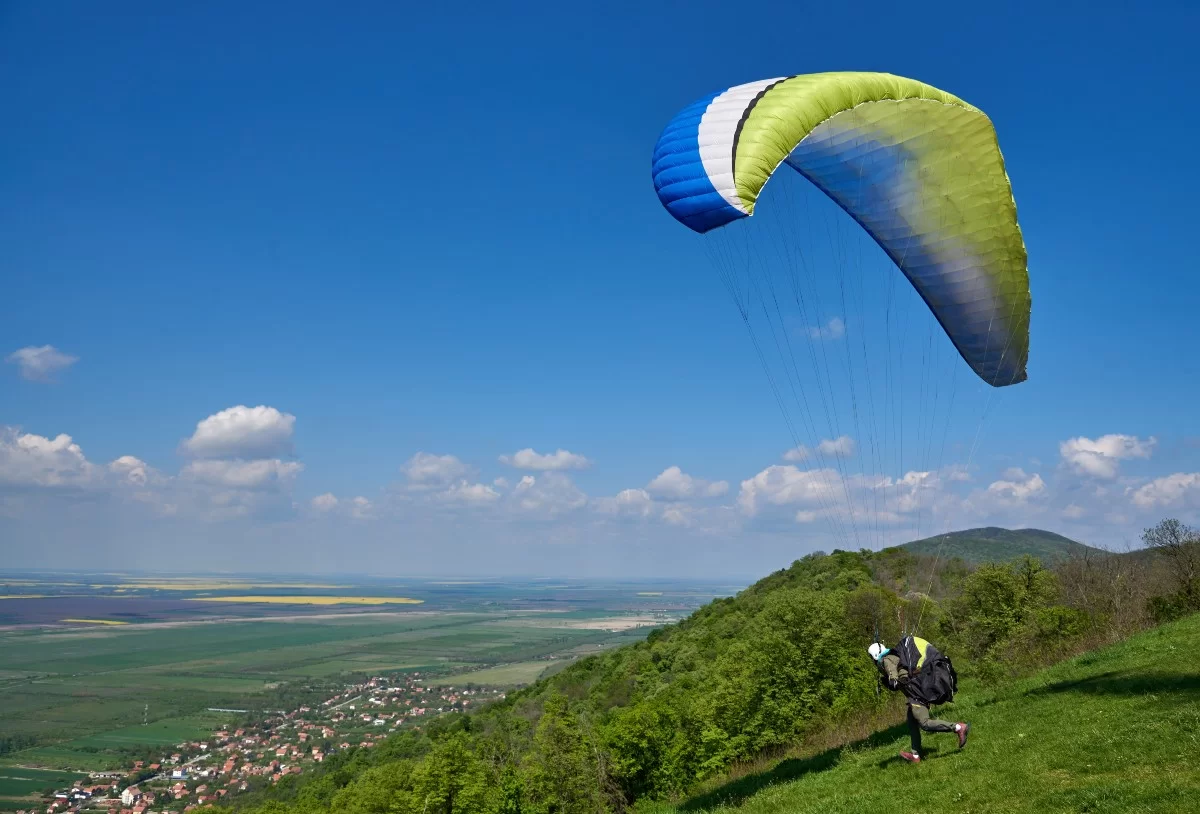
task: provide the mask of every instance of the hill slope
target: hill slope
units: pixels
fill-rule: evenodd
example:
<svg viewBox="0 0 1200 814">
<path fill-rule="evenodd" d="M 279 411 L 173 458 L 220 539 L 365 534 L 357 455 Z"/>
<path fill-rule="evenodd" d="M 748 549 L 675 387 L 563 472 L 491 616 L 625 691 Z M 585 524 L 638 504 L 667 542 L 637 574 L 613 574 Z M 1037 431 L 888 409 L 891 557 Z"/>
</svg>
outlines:
<svg viewBox="0 0 1200 814">
<path fill-rule="evenodd" d="M 676 807 L 645 807 L 661 813 L 709 810 L 753 814 L 809 812 L 917 811 L 932 807 L 967 812 L 1195 812 L 1200 778 L 1200 670 L 1193 656 L 1200 651 L 1200 614 L 1139 635 L 1117 645 L 1078 657 L 998 690 L 985 691 L 968 684 L 961 689 L 959 703 L 941 709 L 941 717 L 969 720 L 973 728 L 967 748 L 959 752 L 951 735 L 925 736 L 926 761 L 910 766 L 896 755 L 908 743 L 904 725 L 895 726 L 859 743 L 805 758 L 784 760 L 768 770 L 727 783 Z"/>
<path fill-rule="evenodd" d="M 1047 565 L 1088 551 L 1103 553 L 1099 550 L 1052 532 L 1036 529 L 1013 530 L 994 527 L 958 531 L 906 543 L 897 547 L 912 553 L 933 556 L 940 554 L 942 559 L 959 558 L 969 563 L 1006 562 L 1018 559 L 1027 554 L 1037 558 Z"/>
</svg>

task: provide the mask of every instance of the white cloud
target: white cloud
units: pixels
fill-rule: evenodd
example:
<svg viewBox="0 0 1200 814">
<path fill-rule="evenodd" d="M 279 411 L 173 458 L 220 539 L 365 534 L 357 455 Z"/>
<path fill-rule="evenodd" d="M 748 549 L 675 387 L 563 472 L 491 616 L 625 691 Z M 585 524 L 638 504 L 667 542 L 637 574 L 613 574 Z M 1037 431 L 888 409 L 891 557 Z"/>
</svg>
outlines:
<svg viewBox="0 0 1200 814">
<path fill-rule="evenodd" d="M 824 439 L 817 444 L 816 451 L 822 455 L 848 457 L 854 455 L 856 448 L 856 443 L 850 436 L 842 435 L 835 439 Z M 786 451 L 783 456 L 784 460 L 791 462 L 801 462 L 810 458 L 814 454 L 812 450 L 802 445 Z"/>
<path fill-rule="evenodd" d="M 295 416 L 281 412 L 274 407 L 262 406 L 250 407 L 239 405 L 220 411 L 199 422 L 192 436 L 184 442 L 183 447 L 189 453 L 200 458 L 272 458 L 292 453 L 292 439 Z"/>
<path fill-rule="evenodd" d="M 56 488 L 85 486 L 94 482 L 97 474 L 95 466 L 87 461 L 80 447 L 69 435 L 59 434 L 54 439 L 34 434 L 23 434 L 13 428 L 0 428 L 0 482 L 20 486 L 31 486 Z"/>
<path fill-rule="evenodd" d="M 340 499 L 331 493 L 325 493 L 311 499 L 311 508 L 319 514 L 326 515 L 336 512 L 355 519 L 365 519 L 369 518 L 374 507 L 371 501 L 365 497 L 359 496 L 348 499 Z"/>
<path fill-rule="evenodd" d="M 319 512 L 327 512 L 331 511 L 337 507 L 339 503 L 338 498 L 331 493 L 325 493 L 312 498 L 311 503 L 312 507 Z"/>
<path fill-rule="evenodd" d="M 502 463 L 520 469 L 544 471 L 555 471 L 584 469 L 591 465 L 591 461 L 584 456 L 559 448 L 554 453 L 544 454 L 539 454 L 531 448 L 525 448 L 511 455 L 503 455 L 498 459 Z"/>
<path fill-rule="evenodd" d="M 806 332 L 807 336 L 813 340 L 833 340 L 841 338 L 845 335 L 845 325 L 842 319 L 838 317 L 832 317 L 825 325 L 807 327 Z"/>
<path fill-rule="evenodd" d="M 498 477 L 493 480 L 494 486 L 500 489 L 507 489 L 510 485 L 508 480 L 503 477 Z"/>
<path fill-rule="evenodd" d="M 671 525 L 685 527 L 692 525 L 691 519 L 685 508 L 680 506 L 671 506 L 664 511 L 662 517 L 663 521 Z"/>
<path fill-rule="evenodd" d="M 823 454 L 834 455 L 850 456 L 854 454 L 856 450 L 856 445 L 853 439 L 848 436 L 843 435 L 835 439 L 830 439 L 822 440 L 818 446 L 818 451 Z"/>
<path fill-rule="evenodd" d="M 479 483 L 471 483 L 465 479 L 449 486 L 445 491 L 438 493 L 438 498 L 447 502 L 468 505 L 480 505 L 493 503 L 499 499 L 500 493 L 491 486 Z"/>
<path fill-rule="evenodd" d="M 146 486 L 150 478 L 151 470 L 145 462 L 133 456 L 128 455 L 120 457 L 109 464 L 109 471 L 125 482 L 138 486 Z"/>
<path fill-rule="evenodd" d="M 1158 478 L 1132 491 L 1132 499 L 1135 505 L 1144 509 L 1174 506 L 1200 506 L 1200 473 L 1176 473 L 1168 476 Z"/>
<path fill-rule="evenodd" d="M 449 486 L 472 472 L 472 468 L 452 455 L 436 455 L 418 451 L 400 468 L 408 480 L 411 488 L 425 489 Z"/>
<path fill-rule="evenodd" d="M 1018 502 L 1024 502 L 1045 493 L 1046 484 L 1038 473 L 1028 476 L 1020 469 L 1010 469 L 1006 474 L 1017 479 L 1011 480 L 999 480 L 989 485 L 988 492 L 992 494 Z"/>
<path fill-rule="evenodd" d="M 30 346 L 22 348 L 8 355 L 6 361 L 17 365 L 20 375 L 27 380 L 44 382 L 52 379 L 54 374 L 69 367 L 78 361 L 78 357 L 63 353 L 49 344 L 40 347 Z"/>
<path fill-rule="evenodd" d="M 1065 518 L 1074 520 L 1081 519 L 1086 513 L 1084 508 L 1076 504 L 1072 503 L 1066 506 L 1062 511 L 1062 516 Z"/>
<path fill-rule="evenodd" d="M 936 500 L 945 493 L 941 490 L 945 483 L 940 473 L 927 471 L 910 471 L 901 478 L 893 482 L 889 477 L 880 487 L 893 487 L 898 494 L 894 505 L 897 511 L 903 513 L 920 512 L 931 508 Z"/>
<path fill-rule="evenodd" d="M 1060 445 L 1060 453 L 1065 463 L 1078 474 L 1101 478 L 1110 479 L 1115 477 L 1121 460 L 1136 458 L 1150 458 L 1157 441 L 1154 437 L 1144 440 L 1135 436 L 1116 434 L 1109 434 L 1096 439 L 1079 437 L 1063 441 Z"/>
<path fill-rule="evenodd" d="M 839 475 L 830 469 L 801 470 L 792 465 L 768 467 L 750 479 L 742 481 L 737 503 L 745 514 L 754 516 L 764 504 L 785 505 L 795 503 L 815 503 L 832 497 L 834 485 L 841 486 Z"/>
<path fill-rule="evenodd" d="M 575 510 L 587 504 L 589 498 L 571 480 L 568 476 L 555 472 L 548 472 L 536 477 L 524 476 L 514 488 L 510 497 L 513 506 L 521 511 L 542 513 L 554 515 Z"/>
<path fill-rule="evenodd" d="M 592 502 L 597 511 L 606 514 L 647 517 L 654 513 L 655 507 L 654 501 L 647 491 L 643 489 L 624 489 L 612 498 L 600 498 Z"/>
<path fill-rule="evenodd" d="M 955 482 L 966 482 L 972 479 L 970 474 L 965 466 L 960 464 L 953 464 L 943 469 L 943 475 L 948 481 Z"/>
<path fill-rule="evenodd" d="M 303 469 L 303 464 L 292 462 L 285 462 L 278 459 L 263 459 L 250 461 L 213 459 L 192 461 L 181 472 L 182 476 L 200 483 L 232 489 L 254 490 L 289 482 Z"/>
<path fill-rule="evenodd" d="M 361 496 L 356 496 L 350 501 L 351 505 L 351 516 L 357 519 L 364 519 L 369 518 L 374 507 L 371 501 L 365 497 Z"/>
<path fill-rule="evenodd" d="M 684 500 L 693 498 L 718 497 L 727 493 L 729 484 L 725 481 L 711 482 L 688 475 L 677 466 L 671 466 L 654 478 L 646 487 L 646 491 L 655 496 L 667 500 Z"/>
</svg>

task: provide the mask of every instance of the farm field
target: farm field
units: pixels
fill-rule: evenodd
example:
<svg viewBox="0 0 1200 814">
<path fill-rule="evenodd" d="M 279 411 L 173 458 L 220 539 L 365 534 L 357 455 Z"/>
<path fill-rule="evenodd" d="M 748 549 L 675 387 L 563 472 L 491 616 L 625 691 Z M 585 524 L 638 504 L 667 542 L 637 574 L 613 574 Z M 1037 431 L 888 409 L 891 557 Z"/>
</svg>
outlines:
<svg viewBox="0 0 1200 814">
<path fill-rule="evenodd" d="M 33 768 L 0 766 L 0 810 L 14 810 L 38 803 L 42 791 L 48 788 L 65 785 L 79 778 L 78 774 Z"/>
<path fill-rule="evenodd" d="M 508 687 L 532 683 L 549 667 L 545 661 L 528 661 L 450 675 L 438 681 L 441 685 L 455 686 L 469 684 L 483 686 Z"/>
<path fill-rule="evenodd" d="M 267 710 L 289 709 L 371 674 L 416 673 L 445 682 L 507 687 L 528 683 L 588 653 L 640 639 L 653 628 L 712 598 L 713 591 L 665 587 L 649 596 L 632 586 L 550 583 L 408 583 L 389 586 L 274 581 L 236 582 L 203 577 L 175 580 L 92 575 L 34 583 L 0 578 L 0 588 L 47 596 L 0 603 L 0 663 L 0 731 L 33 747 L 0 755 L 0 775 L 13 776 L 17 766 L 38 766 L 49 770 L 96 771 L 123 766 L 131 753 L 199 738 L 226 723 Z M 219 601 L 194 601 L 213 598 L 221 585 L 231 592 Z M 144 593 L 139 597 L 112 594 L 116 591 Z M 130 624 L 97 624 L 96 620 L 123 621 Z"/>
</svg>

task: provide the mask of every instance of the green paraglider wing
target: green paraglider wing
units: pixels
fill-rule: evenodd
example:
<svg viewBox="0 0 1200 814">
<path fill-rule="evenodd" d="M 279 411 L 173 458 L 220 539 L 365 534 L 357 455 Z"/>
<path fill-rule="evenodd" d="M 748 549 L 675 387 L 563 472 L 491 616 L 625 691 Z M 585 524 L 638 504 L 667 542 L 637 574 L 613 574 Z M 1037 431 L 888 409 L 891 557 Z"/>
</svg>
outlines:
<svg viewBox="0 0 1200 814">
<path fill-rule="evenodd" d="M 774 172 L 785 163 L 805 176 L 850 214 L 888 254 L 922 296 L 966 362 L 988 384 L 1002 387 L 1025 380 L 1029 346 L 1030 295 L 1026 255 L 1010 184 L 991 121 L 982 112 L 954 96 L 913 80 L 879 73 L 825 73 L 759 81 L 713 94 L 684 109 L 665 129 L 655 149 L 653 171 L 656 190 L 668 212 L 695 231 L 706 232 L 752 214 L 760 192 Z"/>
</svg>

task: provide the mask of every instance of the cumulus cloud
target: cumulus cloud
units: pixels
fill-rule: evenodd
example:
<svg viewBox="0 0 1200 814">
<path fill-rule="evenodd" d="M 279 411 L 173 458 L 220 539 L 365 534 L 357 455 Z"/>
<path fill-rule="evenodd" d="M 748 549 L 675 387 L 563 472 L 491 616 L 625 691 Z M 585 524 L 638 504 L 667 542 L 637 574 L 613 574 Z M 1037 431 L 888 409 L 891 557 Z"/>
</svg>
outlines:
<svg viewBox="0 0 1200 814">
<path fill-rule="evenodd" d="M 1080 519 L 1085 516 L 1086 513 L 1084 508 L 1076 504 L 1072 503 L 1066 506 L 1062 511 L 1062 516 L 1067 519 L 1076 520 Z"/>
<path fill-rule="evenodd" d="M 371 501 L 367 498 L 363 496 L 356 496 L 350 501 L 351 507 L 351 516 L 357 519 L 365 519 L 369 517 L 374 507 Z"/>
<path fill-rule="evenodd" d="M 86 486 L 95 481 L 97 474 L 96 467 L 87 460 L 81 448 L 69 435 L 61 434 L 51 438 L 29 433 L 21 433 L 13 428 L 0 428 L 0 482 L 17 486 L 61 488 Z"/>
<path fill-rule="evenodd" d="M 1110 479 L 1116 477 L 1121 460 L 1150 457 L 1158 440 L 1153 437 L 1143 440 L 1135 436 L 1116 434 L 1108 434 L 1095 439 L 1079 437 L 1060 442 L 1060 454 L 1065 464 L 1078 474 L 1099 478 Z"/>
<path fill-rule="evenodd" d="M 625 489 L 610 498 L 600 498 L 594 501 L 595 510 L 604 514 L 647 517 L 654 513 L 655 505 L 653 499 L 645 489 Z"/>
<path fill-rule="evenodd" d="M 856 448 L 856 443 L 850 436 L 842 435 L 835 439 L 825 439 L 819 442 L 815 452 L 821 455 L 848 457 L 854 455 Z M 802 445 L 786 451 L 783 456 L 784 460 L 791 462 L 802 462 L 813 456 L 814 451 L 807 447 Z"/>
<path fill-rule="evenodd" d="M 513 489 L 510 498 L 513 507 L 522 511 L 554 515 L 572 511 L 581 508 L 587 504 L 588 498 L 574 483 L 568 476 L 557 472 L 548 472 L 536 477 L 527 475 L 520 480 Z"/>
<path fill-rule="evenodd" d="M 683 500 L 707 497 L 719 497 L 728 491 L 729 484 L 725 481 L 711 482 L 685 474 L 678 466 L 671 466 L 654 478 L 646 487 L 646 491 L 658 498 L 668 500 Z"/>
<path fill-rule="evenodd" d="M 491 486 L 479 483 L 471 483 L 465 479 L 451 485 L 444 491 L 438 494 L 439 499 L 452 503 L 468 505 L 481 505 L 495 503 L 500 497 L 500 493 Z"/>
<path fill-rule="evenodd" d="M 63 353 L 50 344 L 42 346 L 28 346 L 13 352 L 6 357 L 7 362 L 18 366 L 19 375 L 28 380 L 44 382 L 52 380 L 54 374 L 69 367 L 78 361 L 78 357 Z"/>
<path fill-rule="evenodd" d="M 768 467 L 749 479 L 742 481 L 737 501 L 740 509 L 747 515 L 754 516 L 764 504 L 777 506 L 798 503 L 817 503 L 832 496 L 835 484 L 840 488 L 841 480 L 835 471 L 827 469 L 801 470 L 792 465 L 781 466 L 777 465 Z"/>
<path fill-rule="evenodd" d="M 233 489 L 255 490 L 286 483 L 293 479 L 303 468 L 303 464 L 282 461 L 278 459 L 242 460 L 206 459 L 191 462 L 182 470 L 181 475 L 196 482 Z"/>
<path fill-rule="evenodd" d="M 115 475 L 119 480 L 137 486 L 146 486 L 150 479 L 151 468 L 144 462 L 134 456 L 126 455 L 120 457 L 109 464 L 109 471 Z"/>
<path fill-rule="evenodd" d="M 664 511 L 662 517 L 663 521 L 671 525 L 685 527 L 692 525 L 692 519 L 685 507 L 677 506 L 671 506 Z"/>
<path fill-rule="evenodd" d="M 327 515 L 336 513 L 356 519 L 366 519 L 370 517 L 374 506 L 368 498 L 361 496 L 345 499 L 340 499 L 331 493 L 325 493 L 311 499 L 311 508 L 318 514 Z"/>
<path fill-rule="evenodd" d="M 1018 502 L 1024 502 L 1041 495 L 1045 492 L 1046 484 L 1039 474 L 1026 475 L 1022 469 L 1010 469 L 1005 473 L 1012 480 L 999 480 L 989 485 L 987 490 L 990 494 Z"/>
<path fill-rule="evenodd" d="M 845 336 L 845 325 L 842 319 L 838 317 L 833 317 L 826 324 L 818 326 L 811 326 L 806 329 L 806 333 L 809 338 L 813 340 L 835 340 Z"/>
<path fill-rule="evenodd" d="M 436 455 L 424 452 L 416 452 L 401 468 L 409 483 L 411 489 L 428 489 L 446 487 L 462 479 L 474 470 L 453 455 Z"/>
<path fill-rule="evenodd" d="M 311 503 L 312 507 L 317 511 L 322 513 L 332 511 L 338 506 L 339 502 L 338 498 L 331 493 L 325 493 L 312 498 Z"/>
<path fill-rule="evenodd" d="M 531 448 L 525 448 L 511 455 L 502 455 L 499 459 L 501 463 L 520 469 L 544 471 L 555 471 L 584 469 L 591 465 L 590 460 L 584 456 L 559 448 L 554 453 L 540 454 Z"/>
<path fill-rule="evenodd" d="M 198 458 L 239 458 L 243 459 L 272 458 L 288 455 L 292 452 L 292 440 L 295 417 L 268 406 L 249 407 L 238 405 L 213 414 L 198 423 L 193 435 L 182 444 L 185 451 Z"/>
<path fill-rule="evenodd" d="M 1177 473 L 1158 478 L 1132 491 L 1132 500 L 1134 504 L 1143 509 L 1162 507 L 1191 506 L 1200 506 L 1200 473 Z"/>
</svg>

